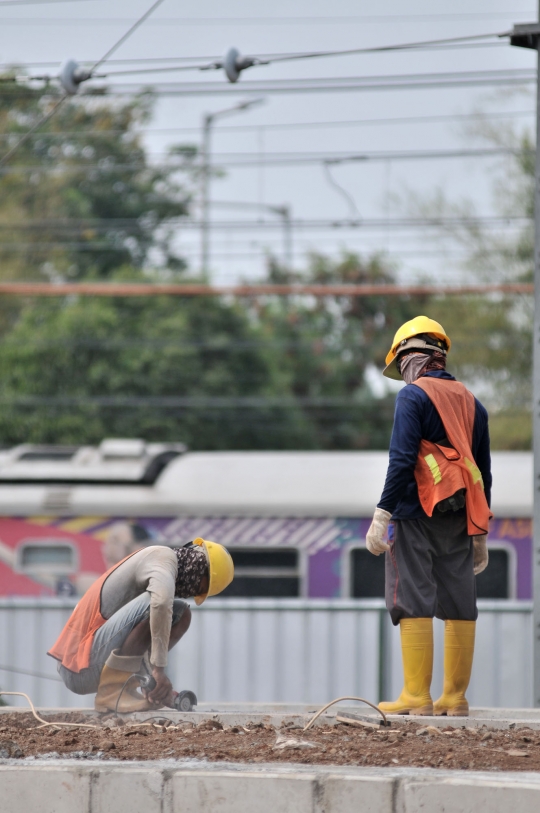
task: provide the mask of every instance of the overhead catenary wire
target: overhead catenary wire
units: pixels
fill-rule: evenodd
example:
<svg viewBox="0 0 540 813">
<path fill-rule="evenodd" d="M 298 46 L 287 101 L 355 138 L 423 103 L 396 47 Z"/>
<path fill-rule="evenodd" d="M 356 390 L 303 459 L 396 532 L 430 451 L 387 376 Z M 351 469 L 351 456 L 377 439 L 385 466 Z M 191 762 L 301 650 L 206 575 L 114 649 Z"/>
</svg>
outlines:
<svg viewBox="0 0 540 813">
<path fill-rule="evenodd" d="M 306 152 L 292 153 L 280 152 L 261 155 L 243 152 L 215 154 L 213 158 L 214 165 L 224 168 L 233 167 L 237 168 L 257 166 L 282 166 L 319 164 L 360 163 L 459 159 L 466 158 L 492 158 L 500 156 L 521 156 L 535 151 L 516 147 L 492 147 L 484 148 L 401 151 L 322 153 L 312 153 Z M 196 156 L 186 158 L 181 155 L 182 163 L 170 160 L 166 163 L 155 163 L 149 165 L 145 162 L 117 163 L 111 162 L 78 164 L 65 161 L 60 163 L 42 165 L 36 164 L 26 165 L 18 164 L 5 168 L 0 164 L 0 174 L 25 174 L 54 173 L 55 175 L 77 173 L 114 173 L 155 170 L 182 171 L 188 166 L 196 165 Z M 164 156 L 158 156 L 162 161 Z"/>
<path fill-rule="evenodd" d="M 225 296 L 242 297 L 279 296 L 342 297 L 456 295 L 479 294 L 529 294 L 533 292 L 533 283 L 513 282 L 443 285 L 425 284 L 407 285 L 385 284 L 273 284 L 268 283 L 229 285 L 210 285 L 195 283 L 124 283 L 64 282 L 54 283 L 28 282 L 0 282 L 0 294 L 31 297 L 97 296 L 102 297 L 146 297 L 151 296 L 208 297 Z"/>
<path fill-rule="evenodd" d="M 315 129 L 328 129 L 344 127 L 381 126 L 387 126 L 423 123 L 437 123 L 447 121 L 477 121 L 531 117 L 535 115 L 535 110 L 509 110 L 484 113 L 454 114 L 443 114 L 427 116 L 415 116 L 327 121 L 287 122 L 220 126 L 219 133 L 223 134 L 241 132 L 246 132 Z M 128 131 L 122 130 L 74 130 L 66 131 L 58 130 L 46 132 L 46 139 L 67 138 L 84 139 L 90 137 L 109 138 L 116 135 L 136 137 L 152 135 L 175 133 L 200 133 L 200 127 L 179 127 L 157 128 L 143 128 L 145 129 Z M 0 140 L 10 139 L 10 133 L 0 133 Z M 32 134 L 33 138 L 43 138 L 38 134 Z"/>
<path fill-rule="evenodd" d="M 52 108 L 31 127 L 0 160 L 0 168 L 4 166 L 17 151 L 35 131 L 48 121 L 59 109 L 68 97 L 67 92 L 54 104 Z M 156 0 L 149 10 L 142 15 L 131 27 L 112 47 L 108 49 L 104 56 L 97 61 L 90 70 L 90 75 L 114 53 L 127 39 L 148 17 L 165 0 Z"/>
<path fill-rule="evenodd" d="M 156 97 L 225 96 L 239 94 L 244 95 L 248 92 L 259 94 L 275 94 L 335 92 L 353 92 L 383 90 L 391 91 L 406 90 L 423 90 L 447 88 L 517 86 L 536 83 L 536 75 L 534 69 L 504 69 L 500 70 L 468 71 L 441 73 L 405 74 L 373 76 L 326 77 L 303 79 L 292 79 L 252 80 L 235 84 L 199 81 L 182 83 L 166 82 L 155 84 L 150 88 L 140 83 L 112 84 L 107 87 L 107 97 L 130 97 L 140 94 L 145 88 Z M 104 95 L 102 89 L 98 87 L 87 87 L 82 96 Z M 10 91 L 10 98 L 14 98 L 16 94 Z"/>
</svg>

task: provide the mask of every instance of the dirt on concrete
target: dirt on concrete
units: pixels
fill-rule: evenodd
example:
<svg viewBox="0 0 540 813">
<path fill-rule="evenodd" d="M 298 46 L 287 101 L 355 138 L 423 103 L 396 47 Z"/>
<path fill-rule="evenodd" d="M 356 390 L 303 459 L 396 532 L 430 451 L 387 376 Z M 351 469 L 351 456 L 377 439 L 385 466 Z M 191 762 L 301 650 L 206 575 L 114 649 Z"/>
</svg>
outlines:
<svg viewBox="0 0 540 813">
<path fill-rule="evenodd" d="M 52 726 L 43 727 L 29 714 L 3 713 L 0 723 L 0 758 L 53 757 L 87 759 L 97 758 L 119 760 L 190 759 L 244 763 L 273 762 L 367 766 L 405 766 L 477 770 L 540 771 L 540 732 L 525 728 L 504 731 L 485 728 L 437 728 L 406 721 L 395 723 L 389 728 L 367 728 L 345 724 L 315 727 L 306 732 L 299 727 L 275 727 L 258 723 L 227 727 L 212 719 L 196 725 L 186 723 L 174 724 L 160 716 L 143 724 L 108 716 L 99 719 L 73 713 L 56 714 L 53 719 L 58 722 L 96 723 L 96 729 Z"/>
</svg>

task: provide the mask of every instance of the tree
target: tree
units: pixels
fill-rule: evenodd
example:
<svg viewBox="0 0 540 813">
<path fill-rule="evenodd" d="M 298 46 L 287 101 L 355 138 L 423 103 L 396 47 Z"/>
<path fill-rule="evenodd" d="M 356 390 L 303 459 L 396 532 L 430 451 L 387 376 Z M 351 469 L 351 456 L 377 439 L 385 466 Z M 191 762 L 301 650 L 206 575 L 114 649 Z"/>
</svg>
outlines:
<svg viewBox="0 0 540 813">
<path fill-rule="evenodd" d="M 448 367 L 476 393 L 489 408 L 492 445 L 494 449 L 530 449 L 532 441 L 531 407 L 532 397 L 532 335 L 533 301 L 529 295 L 493 295 L 433 297 L 428 314 L 443 324 L 453 341 Z M 514 150 L 510 168 L 507 163 L 494 177 L 493 190 L 494 207 L 501 215 L 528 218 L 528 222 L 513 234 L 493 232 L 474 219 L 475 210 L 470 201 L 455 202 L 450 200 L 439 190 L 427 199 L 409 196 L 406 203 L 408 213 L 433 217 L 458 216 L 463 219 L 463 225 L 439 230 L 440 248 L 459 245 L 465 252 L 466 258 L 463 266 L 470 281 L 487 282 L 530 282 L 533 278 L 534 254 L 534 237 L 532 221 L 534 209 L 534 148 L 528 132 L 517 133 L 512 127 L 490 126 L 486 120 L 482 120 L 470 134 L 493 146 L 503 146 Z"/>
<path fill-rule="evenodd" d="M 178 299 L 161 297 L 128 299 L 41 300 L 24 308 L 15 326 L 5 338 L 0 353 L 0 378 L 1 386 L 0 435 L 2 442 L 96 443 L 106 436 L 141 437 L 150 440 L 183 440 L 193 449 L 272 448 L 312 447 L 313 441 L 301 411 L 292 404 L 278 367 L 278 358 L 262 349 L 260 339 L 240 306 L 212 298 Z M 255 398 L 255 408 L 244 403 L 245 397 Z M 278 406 L 265 405 L 269 395 Z M 279 407 L 280 395 L 287 401 L 285 407 Z"/>
<path fill-rule="evenodd" d="M 195 449 L 359 449 L 387 447 L 392 421 L 393 397 L 375 398 L 365 380 L 370 366 L 382 367 L 389 337 L 402 322 L 417 314 L 418 301 L 383 297 L 310 299 L 295 297 L 229 302 L 222 298 L 73 299 L 9 302 L 0 321 L 0 437 L 2 442 L 96 443 L 106 436 L 133 436 L 153 440 L 182 440 Z M 138 131 L 151 115 L 152 98 L 146 95 L 127 105 L 104 98 L 79 98 L 65 103 L 47 125 L 23 146 L 0 179 L 0 250 L 3 278 L 144 280 L 168 277 L 188 280 L 183 260 L 174 252 L 174 232 L 190 204 L 190 185 L 196 176 L 195 149 L 176 146 L 164 166 L 150 164 Z M 269 263 L 269 281 L 394 283 L 394 270 L 380 257 L 361 259 L 349 253 L 336 262 L 314 254 L 304 274 L 296 274 Z M 51 91 L 12 90 L 0 98 L 0 123 L 10 145 L 40 117 L 54 99 Z"/>
<path fill-rule="evenodd" d="M 327 297 L 313 300 L 294 296 L 282 298 L 272 297 L 252 303 L 251 309 L 257 324 L 269 341 L 280 344 L 282 357 L 280 366 L 295 397 L 310 404 L 303 407 L 307 419 L 313 424 L 318 449 L 374 449 L 387 447 L 393 419 L 394 397 L 390 394 L 383 398 L 376 398 L 366 380 L 366 374 L 372 366 L 382 370 L 389 343 L 389 338 L 402 323 L 415 315 L 424 302 L 403 297 L 370 296 L 366 297 Z M 336 261 L 315 253 L 310 257 L 307 271 L 299 273 L 288 271 L 271 262 L 267 281 L 278 283 L 300 283 L 391 284 L 396 282 L 395 273 L 383 257 L 377 255 L 363 259 L 348 252 Z"/>
<path fill-rule="evenodd" d="M 150 165 L 141 137 L 141 128 L 151 117 L 153 98 L 148 92 L 129 102 L 116 102 L 106 97 L 77 97 L 64 103 L 55 115 L 21 146 L 0 174 L 0 240 L 1 274 L 4 279 L 66 278 L 76 280 L 92 277 L 105 278 L 118 268 L 127 265 L 141 269 L 152 259 L 153 266 L 167 268 L 169 273 L 185 267 L 172 245 L 178 218 L 187 215 L 196 151 L 189 147 L 173 149 L 165 166 Z M 58 100 L 49 86 L 39 91 L 0 83 L 0 129 L 3 134 L 3 154 Z"/>
</svg>

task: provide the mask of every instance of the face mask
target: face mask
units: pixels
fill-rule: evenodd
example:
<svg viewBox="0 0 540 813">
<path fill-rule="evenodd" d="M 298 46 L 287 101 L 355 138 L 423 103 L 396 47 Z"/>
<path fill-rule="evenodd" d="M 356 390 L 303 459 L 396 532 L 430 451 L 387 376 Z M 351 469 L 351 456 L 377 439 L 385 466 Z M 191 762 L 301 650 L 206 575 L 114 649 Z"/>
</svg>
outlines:
<svg viewBox="0 0 540 813">
<path fill-rule="evenodd" d="M 399 368 L 401 375 L 406 384 L 412 384 L 421 374 L 431 359 L 431 355 L 422 353 L 409 353 L 400 361 Z"/>
</svg>

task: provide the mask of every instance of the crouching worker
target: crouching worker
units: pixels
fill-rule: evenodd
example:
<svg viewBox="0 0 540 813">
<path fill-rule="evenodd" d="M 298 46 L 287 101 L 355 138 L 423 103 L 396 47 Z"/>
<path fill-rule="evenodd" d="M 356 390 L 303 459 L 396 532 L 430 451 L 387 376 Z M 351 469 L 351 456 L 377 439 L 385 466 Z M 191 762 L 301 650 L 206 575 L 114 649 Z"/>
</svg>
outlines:
<svg viewBox="0 0 540 813">
<path fill-rule="evenodd" d="M 475 576 L 488 565 L 487 539 L 491 482 L 490 455 L 487 412 L 480 402 L 444 368 L 451 341 L 440 324 L 424 316 L 419 316 L 403 325 L 397 332 L 386 360 L 385 376 L 405 381 L 407 385 L 398 393 L 385 487 L 366 538 L 367 548 L 376 555 L 386 552 L 385 583 L 386 602 L 394 625 L 400 625 L 405 686 L 397 701 L 378 704 L 386 713 L 403 714 L 467 716 L 468 705 L 465 695 L 472 670 L 477 612 Z M 430 692 L 433 660 L 433 637 L 432 620 L 435 616 L 445 621 L 444 684 L 442 696 L 433 704 Z"/>
<path fill-rule="evenodd" d="M 58 672 L 68 689 L 80 695 L 96 693 L 95 708 L 99 711 L 137 712 L 173 705 L 176 694 L 165 672 L 168 650 L 175 646 L 189 628 L 191 617 L 189 606 L 183 599 L 193 598 L 198 606 L 209 596 L 217 595 L 230 584 L 234 576 L 233 561 L 226 548 L 216 543 L 197 538 L 194 542 L 179 548 L 153 546 L 140 549 L 112 567 L 91 586 L 78 603 L 57 641 L 48 654 L 58 660 Z M 156 686 L 143 696 L 138 690 L 138 681 L 128 679 L 133 674 L 144 674 L 145 668 L 155 678 Z"/>
</svg>

